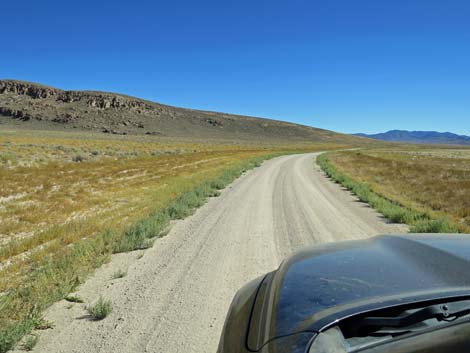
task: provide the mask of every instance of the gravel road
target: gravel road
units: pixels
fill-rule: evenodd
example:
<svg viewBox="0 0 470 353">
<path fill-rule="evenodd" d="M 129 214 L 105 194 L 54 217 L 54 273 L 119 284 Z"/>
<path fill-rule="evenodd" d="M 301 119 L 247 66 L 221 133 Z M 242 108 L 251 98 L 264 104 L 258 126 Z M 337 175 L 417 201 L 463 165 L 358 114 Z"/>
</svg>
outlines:
<svg viewBox="0 0 470 353">
<path fill-rule="evenodd" d="M 223 191 L 220 197 L 212 198 L 191 217 L 175 223 L 170 233 L 157 241 L 154 247 L 148 250 L 116 255 L 82 286 L 77 293 L 90 303 L 101 295 L 113 301 L 113 312 L 103 321 L 91 321 L 86 317 L 85 304 L 73 304 L 63 301 L 52 306 L 45 316 L 56 324 L 53 329 L 40 332 L 40 340 L 34 351 L 51 353 L 62 352 L 76 352 L 85 353 L 173 352 L 196 353 L 215 352 L 227 309 L 236 290 L 248 281 L 277 267 L 284 257 L 304 246 L 315 244 L 367 237 L 382 233 L 403 233 L 407 231 L 406 226 L 386 223 L 377 213 L 358 201 L 338 185 L 328 181 L 314 163 L 315 153 L 280 157 L 266 162 L 260 167 L 247 173 Z M 111 279 L 117 270 L 127 271 L 127 276 L 120 279 Z"/>
</svg>

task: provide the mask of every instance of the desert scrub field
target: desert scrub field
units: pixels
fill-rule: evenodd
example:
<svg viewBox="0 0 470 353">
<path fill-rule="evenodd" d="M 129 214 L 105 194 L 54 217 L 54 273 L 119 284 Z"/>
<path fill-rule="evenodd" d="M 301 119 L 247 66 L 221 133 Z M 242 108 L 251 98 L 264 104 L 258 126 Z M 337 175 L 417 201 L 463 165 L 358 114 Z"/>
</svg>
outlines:
<svg viewBox="0 0 470 353">
<path fill-rule="evenodd" d="M 470 232 L 470 149 L 435 148 L 424 147 L 416 147 L 335 152 L 319 157 L 319 162 L 323 169 L 332 177 L 354 191 L 364 201 L 371 203 L 389 218 L 395 221 L 409 224 L 411 232 Z M 387 204 L 369 195 L 368 190 L 392 202 Z"/>
<path fill-rule="evenodd" d="M 164 154 L 176 154 L 214 149 L 207 144 L 183 143 L 161 138 L 157 141 L 154 137 L 148 136 L 131 137 L 107 135 L 95 133 L 86 134 L 81 133 L 39 131 L 0 131 L 0 167 L 16 167 L 20 166 L 31 167 L 47 164 L 55 161 L 63 163 L 70 162 L 95 161 L 99 159 L 111 159 L 142 156 L 156 156 Z"/>
<path fill-rule="evenodd" d="M 154 239 L 165 232 L 171 219 L 179 219 L 185 217 L 246 170 L 260 164 L 265 159 L 282 153 L 320 150 L 343 147 L 330 145 L 304 146 L 249 146 L 237 144 L 208 144 L 171 141 L 143 136 L 110 136 L 55 132 L 0 132 L 0 221 L 0 352 L 5 352 L 26 333 L 41 324 L 41 312 L 55 301 L 64 298 L 80 284 L 96 268 L 109 259 L 112 253 L 146 248 L 152 245 Z"/>
</svg>

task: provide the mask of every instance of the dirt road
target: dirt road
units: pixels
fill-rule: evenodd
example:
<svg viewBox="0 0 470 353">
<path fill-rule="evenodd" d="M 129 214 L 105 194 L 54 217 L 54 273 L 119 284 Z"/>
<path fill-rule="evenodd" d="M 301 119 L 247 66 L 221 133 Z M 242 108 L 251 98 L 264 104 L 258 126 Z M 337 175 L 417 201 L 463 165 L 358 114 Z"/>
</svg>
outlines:
<svg viewBox="0 0 470 353">
<path fill-rule="evenodd" d="M 236 290 L 246 282 L 277 267 L 284 257 L 304 246 L 340 240 L 361 238 L 383 233 L 407 232 L 405 226 L 387 224 L 372 210 L 335 184 L 326 179 L 314 164 L 314 154 L 284 156 L 265 162 L 261 167 L 249 172 L 223 191 L 220 197 L 212 199 L 192 216 L 175 224 L 167 236 L 157 241 L 154 247 L 146 251 L 117 255 L 80 288 L 79 295 L 90 303 L 101 295 L 113 301 L 113 313 L 102 321 L 91 321 L 86 318 L 85 304 L 71 304 L 64 301 L 52 306 L 46 318 L 56 323 L 54 329 L 41 332 L 40 341 L 35 351 L 52 353 L 61 352 L 91 352 L 121 353 L 138 352 L 191 353 L 215 352 L 227 309 Z M 128 275 L 120 279 L 111 279 L 117 270 L 126 270 Z"/>
</svg>

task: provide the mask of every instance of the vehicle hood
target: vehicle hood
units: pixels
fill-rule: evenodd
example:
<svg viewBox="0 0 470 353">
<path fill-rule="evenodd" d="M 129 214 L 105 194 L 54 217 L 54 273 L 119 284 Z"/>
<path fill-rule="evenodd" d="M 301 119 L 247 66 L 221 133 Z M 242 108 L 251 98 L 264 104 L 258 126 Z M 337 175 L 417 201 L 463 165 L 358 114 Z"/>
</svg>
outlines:
<svg viewBox="0 0 470 353">
<path fill-rule="evenodd" d="M 266 343 L 275 339 L 295 334 L 320 332 L 343 319 L 356 314 L 387 307 L 443 298 L 470 296 L 470 235 L 447 235 L 425 234 L 427 235 L 380 236 L 366 240 L 329 244 L 303 250 L 288 258 L 277 270 L 266 277 L 261 286 L 255 302 L 250 328 L 248 344 L 251 349 L 258 350 Z"/>
</svg>

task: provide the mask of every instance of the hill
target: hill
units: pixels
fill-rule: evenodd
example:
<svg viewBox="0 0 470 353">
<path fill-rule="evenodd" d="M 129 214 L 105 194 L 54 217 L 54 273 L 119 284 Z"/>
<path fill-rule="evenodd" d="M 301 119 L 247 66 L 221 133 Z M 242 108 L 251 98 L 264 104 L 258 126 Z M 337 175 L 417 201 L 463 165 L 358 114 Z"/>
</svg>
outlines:
<svg viewBox="0 0 470 353">
<path fill-rule="evenodd" d="M 392 130 L 384 133 L 372 134 L 362 134 L 364 133 L 353 134 L 356 136 L 365 137 L 384 141 L 395 142 L 401 142 L 425 144 L 447 144 L 470 145 L 470 136 L 458 135 L 453 133 L 447 132 L 425 131 Z"/>
<path fill-rule="evenodd" d="M 360 138 L 302 125 L 274 120 L 174 107 L 120 94 L 94 91 L 67 91 L 35 83 L 13 80 L 0 80 L 0 123 L 8 126 L 13 125 L 18 128 L 53 130 L 69 130 L 74 129 L 112 134 L 153 135 L 186 138 L 245 140 L 261 142 L 303 142 L 362 143 L 366 140 Z"/>
</svg>

